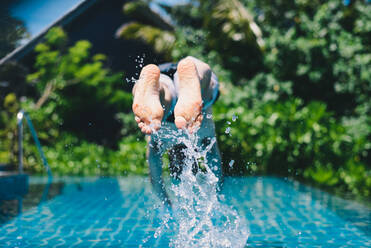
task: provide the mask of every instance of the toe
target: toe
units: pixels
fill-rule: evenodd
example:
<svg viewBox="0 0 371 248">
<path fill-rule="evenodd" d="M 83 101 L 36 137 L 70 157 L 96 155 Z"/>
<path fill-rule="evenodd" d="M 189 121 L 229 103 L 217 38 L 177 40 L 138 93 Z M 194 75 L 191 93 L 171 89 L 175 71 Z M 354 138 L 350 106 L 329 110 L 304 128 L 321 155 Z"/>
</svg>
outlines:
<svg viewBox="0 0 371 248">
<path fill-rule="evenodd" d="M 145 133 L 147 134 L 151 134 L 152 131 L 150 126 L 146 126 L 145 129 Z"/>
<path fill-rule="evenodd" d="M 146 133 L 146 129 L 147 131 L 146 126 L 144 123 L 141 128 L 140 128 L 142 133 Z"/>
<path fill-rule="evenodd" d="M 157 131 L 159 129 L 161 125 L 161 121 L 156 119 L 157 120 L 153 120 L 151 124 L 152 128 Z"/>
<path fill-rule="evenodd" d="M 141 119 L 137 116 L 135 116 L 135 121 L 138 123 L 140 123 Z"/>
<path fill-rule="evenodd" d="M 180 116 L 176 116 L 175 119 L 175 124 L 178 129 L 182 129 L 185 128 L 187 123 L 184 117 Z"/>
</svg>

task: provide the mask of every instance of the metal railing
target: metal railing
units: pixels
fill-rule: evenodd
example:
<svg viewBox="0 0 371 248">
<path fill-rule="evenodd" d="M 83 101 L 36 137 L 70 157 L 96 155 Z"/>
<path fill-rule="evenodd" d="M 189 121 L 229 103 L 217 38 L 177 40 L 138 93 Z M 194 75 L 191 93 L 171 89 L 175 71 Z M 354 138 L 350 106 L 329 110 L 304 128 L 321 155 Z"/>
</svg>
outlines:
<svg viewBox="0 0 371 248">
<path fill-rule="evenodd" d="M 42 162 L 46 170 L 48 175 L 51 179 L 52 173 L 49 165 L 45 156 L 33 125 L 31 120 L 28 115 L 24 110 L 20 110 L 17 115 L 18 137 L 18 150 L 19 148 L 18 159 L 19 164 L 18 167 L 19 173 L 23 173 L 23 119 L 26 119 L 27 126 L 29 127 L 30 131 L 42 160 Z"/>
</svg>

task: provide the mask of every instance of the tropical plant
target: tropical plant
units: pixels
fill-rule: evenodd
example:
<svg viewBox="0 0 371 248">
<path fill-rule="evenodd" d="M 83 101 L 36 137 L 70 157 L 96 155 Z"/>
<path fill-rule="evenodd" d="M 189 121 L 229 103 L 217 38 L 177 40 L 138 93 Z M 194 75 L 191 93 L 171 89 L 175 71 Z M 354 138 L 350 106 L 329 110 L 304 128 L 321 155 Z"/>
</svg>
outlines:
<svg viewBox="0 0 371 248">
<path fill-rule="evenodd" d="M 127 15 L 138 21 L 131 22 L 123 25 L 117 32 L 118 36 L 122 38 L 129 39 L 133 39 L 140 40 L 144 42 L 153 47 L 155 51 L 159 54 L 163 56 L 167 59 L 171 59 L 171 51 L 175 41 L 174 27 L 166 21 L 159 15 L 150 9 L 147 2 L 142 1 L 133 1 L 125 4 L 123 10 L 125 15 Z"/>
<path fill-rule="evenodd" d="M 234 174 L 271 173 L 299 178 L 324 186 L 347 190 L 355 194 L 370 195 L 370 136 L 370 83 L 369 79 L 370 49 L 369 45 L 370 17 L 370 5 L 361 1 L 351 1 L 348 6 L 338 1 L 301 1 L 295 2 L 275 1 L 209 1 L 197 0 L 185 5 L 161 6 L 171 17 L 175 28 L 174 35 L 175 41 L 160 48 L 156 46 L 156 51 L 163 51 L 175 61 L 189 55 L 197 57 L 209 63 L 221 82 L 221 96 L 213 109 L 226 172 Z M 129 38 L 144 37 L 139 27 L 136 32 L 122 37 Z M 157 27 L 156 32 L 165 32 Z M 151 44 L 145 37 L 141 39 Z"/>
<path fill-rule="evenodd" d="M 144 164 L 134 168 L 131 164 L 134 160 L 141 161 L 136 156 L 144 155 L 143 143 L 133 143 L 137 136 L 137 129 L 131 114 L 126 113 L 130 111 L 131 103 L 131 94 L 125 91 L 122 86 L 122 74 L 113 74 L 109 69 L 104 67 L 105 56 L 101 54 L 90 55 L 91 44 L 87 41 L 79 41 L 67 48 L 67 36 L 63 30 L 57 27 L 50 30 L 45 37 L 45 42 L 38 44 L 35 49 L 36 53 L 35 72 L 27 76 L 28 82 L 36 89 L 36 93 L 25 97 L 20 101 L 14 93 L 8 93 L 3 103 L 5 109 L 0 111 L 0 137 L 7 142 L 1 142 L 1 149 L 0 158 L 2 162 L 15 163 L 17 150 L 16 143 L 16 114 L 21 107 L 30 115 L 42 144 L 46 147 L 46 156 L 51 162 L 52 169 L 56 173 L 78 174 L 82 175 L 95 173 L 106 174 L 122 173 L 123 171 L 136 173 L 143 172 Z M 26 128 L 25 137 L 25 168 L 30 171 L 40 172 L 44 170 L 30 135 Z M 118 163 L 122 155 L 126 156 L 126 163 Z M 99 166 L 90 159 L 102 161 Z M 128 153 L 136 149 L 135 156 Z M 110 167 L 105 166 L 111 162 L 115 164 Z M 122 139 L 123 134 L 128 138 Z"/>
<path fill-rule="evenodd" d="M 257 26 L 248 10 L 242 6 L 240 2 L 236 0 L 230 0 L 226 1 L 197 1 L 197 7 L 193 4 L 187 4 L 170 8 L 164 5 L 160 5 L 172 16 L 177 27 L 199 30 L 207 30 L 205 37 L 206 45 L 201 53 L 207 53 L 213 50 L 219 50 L 223 65 L 227 68 L 233 68 L 237 72 L 233 75 L 235 78 L 244 77 L 248 77 L 255 74 L 260 67 L 261 53 L 264 43 L 262 39 L 260 28 Z M 180 46 L 178 43 L 182 34 L 179 30 L 175 31 L 173 26 L 168 25 L 159 25 L 156 23 L 168 23 L 150 9 L 145 1 L 137 1 L 124 4 L 124 13 L 131 16 L 139 21 L 124 25 L 118 32 L 122 38 L 129 39 L 139 39 L 154 47 L 155 51 L 164 55 L 166 60 L 172 60 L 171 55 L 176 48 Z M 160 21 L 145 21 L 147 16 L 153 16 L 152 20 L 162 20 Z M 138 11 L 143 9 L 147 11 Z M 190 9 L 185 12 L 184 9 Z"/>
</svg>

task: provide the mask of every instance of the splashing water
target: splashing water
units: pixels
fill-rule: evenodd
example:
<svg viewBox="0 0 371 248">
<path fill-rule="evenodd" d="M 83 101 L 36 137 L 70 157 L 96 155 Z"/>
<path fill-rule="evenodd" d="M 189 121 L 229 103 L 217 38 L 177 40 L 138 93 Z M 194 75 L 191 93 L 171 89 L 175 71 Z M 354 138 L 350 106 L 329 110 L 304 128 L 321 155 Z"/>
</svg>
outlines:
<svg viewBox="0 0 371 248">
<path fill-rule="evenodd" d="M 164 214 L 161 226 L 156 230 L 155 235 L 158 236 L 166 229 L 175 233 L 170 243 L 170 247 L 244 247 L 246 243 L 249 233 L 245 220 L 238 215 L 237 211 L 223 202 L 224 196 L 218 193 L 219 179 L 210 167 L 212 163 L 207 160 L 207 154 L 216 143 L 216 137 L 212 138 L 210 143 L 205 147 L 199 145 L 199 137 L 194 134 L 185 133 L 184 131 L 172 131 L 171 134 L 165 134 L 157 133 L 158 136 L 162 135 L 167 138 L 171 138 L 176 143 L 181 143 L 185 145 L 185 159 L 182 172 L 177 183 L 172 183 L 170 189 L 174 196 L 172 200 L 172 206 L 173 210 L 171 214 Z M 195 162 L 199 168 L 195 174 L 194 167 Z"/>
<path fill-rule="evenodd" d="M 138 69 L 139 69 L 143 68 L 144 64 L 144 60 L 146 56 L 144 53 L 140 56 L 141 55 L 136 56 L 136 59 L 135 57 L 134 61 L 136 64 L 135 68 Z M 127 83 L 131 83 L 135 84 L 138 80 L 137 78 L 139 77 L 139 73 L 137 72 L 136 71 L 135 76 L 136 77 L 126 78 L 125 79 Z"/>
</svg>

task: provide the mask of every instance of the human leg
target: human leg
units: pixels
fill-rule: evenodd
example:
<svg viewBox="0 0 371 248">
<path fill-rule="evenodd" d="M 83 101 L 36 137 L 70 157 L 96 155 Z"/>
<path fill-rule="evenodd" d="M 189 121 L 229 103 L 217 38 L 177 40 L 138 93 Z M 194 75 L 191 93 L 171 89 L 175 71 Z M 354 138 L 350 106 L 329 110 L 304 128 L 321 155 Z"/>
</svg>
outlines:
<svg viewBox="0 0 371 248">
<path fill-rule="evenodd" d="M 162 176 L 162 157 L 161 153 L 160 153 L 156 143 L 151 139 L 149 139 L 147 150 L 147 159 L 149 164 L 150 180 L 154 190 L 164 204 L 171 207 L 171 203 L 166 192 Z"/>
<path fill-rule="evenodd" d="M 215 139 L 215 132 L 214 136 L 206 137 L 202 139 L 201 145 L 199 148 L 203 150 L 209 149 L 207 153 L 206 154 L 205 161 L 207 165 L 214 174 L 218 179 L 218 184 L 217 191 L 221 190 L 223 183 L 224 179 L 223 172 L 221 164 L 221 157 L 217 142 L 215 142 L 210 148 L 208 147 L 214 137 Z M 178 144 L 174 146 L 169 150 L 169 158 L 170 162 L 169 166 L 170 174 L 173 179 L 179 180 L 182 172 L 184 164 L 186 160 L 186 149 L 190 149 L 183 144 Z M 197 163 L 196 158 L 192 163 L 192 171 L 195 176 L 198 172 L 202 173 L 203 169 L 200 169 L 198 162 Z"/>
<path fill-rule="evenodd" d="M 179 180 L 180 178 L 180 174 L 182 173 L 184 164 L 186 160 L 186 152 L 187 146 L 183 144 L 175 144 L 169 151 L 169 158 L 170 162 L 169 166 L 170 174 L 173 178 Z M 198 165 L 196 160 L 194 158 L 194 161 L 192 161 L 192 171 L 195 175 L 198 171 Z"/>
</svg>

